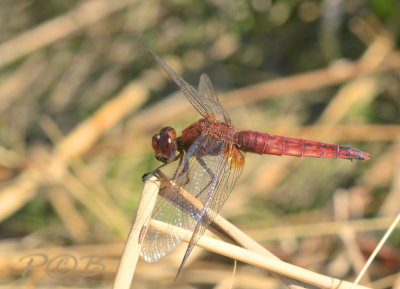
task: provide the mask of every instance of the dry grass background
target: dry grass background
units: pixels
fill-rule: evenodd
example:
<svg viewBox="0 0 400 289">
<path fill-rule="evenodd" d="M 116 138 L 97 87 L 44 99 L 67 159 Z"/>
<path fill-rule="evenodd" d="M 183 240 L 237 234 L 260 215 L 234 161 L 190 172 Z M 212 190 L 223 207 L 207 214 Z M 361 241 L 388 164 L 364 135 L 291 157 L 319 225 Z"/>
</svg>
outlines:
<svg viewBox="0 0 400 289">
<path fill-rule="evenodd" d="M 245 170 L 223 210 L 223 215 L 283 260 L 328 276 L 350 281 L 354 280 L 381 237 L 399 212 L 400 178 L 399 138 L 400 134 L 400 54 L 398 50 L 400 6 L 396 1 L 261 1 L 238 1 L 214 0 L 204 1 L 63 1 L 1 0 L 0 6 L 0 237 L 0 288 L 109 288 L 113 281 L 125 239 L 130 228 L 143 184 L 140 177 L 158 166 L 151 150 L 150 139 L 155 132 L 167 124 L 181 130 L 199 116 L 146 52 L 149 48 L 155 51 L 190 83 L 196 85 L 201 72 L 207 72 L 215 85 L 223 104 L 236 127 L 349 145 L 371 153 L 371 161 L 364 162 L 247 155 Z M 140 262 L 133 280 L 134 288 L 227 288 L 232 280 L 233 261 L 196 248 L 177 282 L 172 283 L 184 251 L 178 250 L 153 265 Z M 361 284 L 376 288 L 400 288 L 400 234 L 395 231 L 378 255 Z M 71 254 L 80 260 L 74 273 L 47 275 L 45 266 L 25 272 L 21 258 L 34 253 L 46 254 L 50 259 L 61 254 Z M 278 288 L 283 286 L 280 281 L 260 269 L 239 263 L 232 288 Z M 104 272 L 91 276 L 84 276 L 86 263 L 80 258 L 89 255 L 103 256 Z"/>
</svg>

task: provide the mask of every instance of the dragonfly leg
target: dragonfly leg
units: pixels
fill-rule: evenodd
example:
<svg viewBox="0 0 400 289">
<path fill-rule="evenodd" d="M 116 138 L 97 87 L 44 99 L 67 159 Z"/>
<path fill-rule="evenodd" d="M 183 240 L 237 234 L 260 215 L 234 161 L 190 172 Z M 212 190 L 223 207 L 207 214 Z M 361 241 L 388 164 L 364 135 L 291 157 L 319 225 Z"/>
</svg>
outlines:
<svg viewBox="0 0 400 289">
<path fill-rule="evenodd" d="M 214 178 L 214 174 L 213 173 L 207 166 L 207 165 L 201 157 L 196 157 L 197 160 L 200 164 L 207 172 L 210 176 L 212 180 Z"/>
<path fill-rule="evenodd" d="M 155 171 L 160 171 L 160 169 L 169 164 L 175 161 L 179 158 L 180 160 L 178 167 L 178 169 L 182 161 L 182 155 L 184 154 L 180 153 L 173 158 L 168 160 L 169 161 L 164 163 L 158 167 L 157 168 Z M 169 179 L 165 178 L 162 180 L 171 181 L 174 179 Z M 144 175 L 142 178 L 143 179 Z"/>
<path fill-rule="evenodd" d="M 157 168 L 156 170 L 159 170 L 168 164 L 166 163 L 164 163 L 158 167 Z"/>
<path fill-rule="evenodd" d="M 189 164 L 188 162 L 184 160 L 184 154 L 182 153 L 177 156 L 181 159 L 179 159 L 179 163 L 177 167 L 176 171 L 172 179 L 174 181 L 178 180 L 177 179 L 185 174 L 186 174 L 186 179 L 184 183 L 180 185 L 185 185 L 189 183 L 190 181 L 189 168 Z"/>
<path fill-rule="evenodd" d="M 189 167 L 189 163 L 186 161 L 184 161 L 183 153 L 179 156 L 180 158 L 178 166 L 176 171 L 172 179 L 173 180 L 177 180 L 181 175 L 182 177 L 185 173 L 186 175 L 186 181 L 182 184 L 180 185 L 185 185 L 189 183 L 190 181 Z M 196 157 L 196 158 L 199 163 L 207 172 L 210 176 L 211 180 L 210 181 L 195 197 L 197 197 L 205 190 L 210 186 L 214 178 L 214 176 L 213 172 L 209 169 L 204 161 L 201 157 Z"/>
<path fill-rule="evenodd" d="M 160 171 L 160 169 L 169 164 L 179 159 L 179 162 L 177 171 L 178 171 L 180 166 L 181 166 L 181 163 L 183 158 L 183 154 L 181 153 L 180 153 L 173 158 L 168 161 L 169 162 L 164 163 L 158 167 L 157 168 L 155 171 Z M 174 178 L 166 179 L 162 179 L 168 181 L 171 181 L 176 178 L 175 177 L 176 173 L 175 172 Z"/>
<path fill-rule="evenodd" d="M 204 226 L 204 222 L 210 223 L 212 219 L 207 219 L 210 221 L 204 221 L 208 216 L 206 212 L 206 210 L 209 204 L 210 198 L 203 203 L 203 207 L 195 219 L 197 219 L 197 223 L 194 229 L 189 242 L 184 256 L 179 268 L 176 276 L 175 279 L 176 280 L 183 268 L 183 267 L 187 260 L 195 244 L 201 235 L 203 233 L 199 233 L 199 231 L 202 231 L 202 226 Z M 207 172 L 210 175 L 211 179 L 209 183 L 195 196 L 196 198 L 213 183 L 214 179 L 214 175 L 210 169 L 209 169 L 204 161 L 201 157 L 196 157 L 196 158 L 199 163 Z"/>
<path fill-rule="evenodd" d="M 199 163 L 206 171 L 210 176 L 210 180 L 208 184 L 205 186 L 204 187 L 199 193 L 195 195 L 196 198 L 211 185 L 214 179 L 214 175 L 212 171 L 207 167 L 207 165 L 201 157 L 196 157 L 196 158 Z"/>
</svg>

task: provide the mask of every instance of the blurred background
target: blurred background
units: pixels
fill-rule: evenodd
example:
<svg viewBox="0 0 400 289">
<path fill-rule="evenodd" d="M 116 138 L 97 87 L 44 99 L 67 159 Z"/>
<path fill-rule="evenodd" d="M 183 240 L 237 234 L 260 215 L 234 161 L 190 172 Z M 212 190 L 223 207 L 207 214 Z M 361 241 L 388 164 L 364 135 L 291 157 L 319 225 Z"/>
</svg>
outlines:
<svg viewBox="0 0 400 289">
<path fill-rule="evenodd" d="M 247 155 L 244 171 L 221 214 L 283 260 L 319 273 L 350 281 L 354 279 L 399 211 L 400 205 L 400 53 L 397 47 L 400 40 L 400 2 L 395 0 L 324 0 L 181 1 L 138 0 L 98 1 L 1 0 L 0 5 L 0 276 L 1 288 L 109 288 L 113 281 L 121 252 L 132 222 L 143 185 L 142 175 L 159 167 L 151 148 L 151 136 L 167 124 L 180 131 L 200 116 L 168 78 L 147 52 L 152 49 L 190 83 L 196 87 L 201 73 L 206 72 L 210 77 L 231 120 L 237 128 L 257 130 L 274 134 L 348 145 L 371 154 L 371 161 L 362 161 Z M 179 279 L 173 282 L 185 248 L 180 248 L 157 263 L 150 264 L 140 261 L 133 280 L 134 288 L 227 288 L 232 280 L 233 260 L 198 249 L 194 250 Z M 400 288 L 400 234 L 396 229 L 371 266 L 363 282 L 374 288 Z M 283 288 L 281 281 L 260 269 L 239 262 L 232 288 Z M 62 254 L 69 254 L 77 260 L 77 268 L 66 274 L 45 269 Z M 98 274 L 87 274 L 85 256 L 101 256 L 104 267 Z M 25 270 L 29 261 L 38 268 Z M 39 253 L 33 260 L 25 257 Z"/>
</svg>

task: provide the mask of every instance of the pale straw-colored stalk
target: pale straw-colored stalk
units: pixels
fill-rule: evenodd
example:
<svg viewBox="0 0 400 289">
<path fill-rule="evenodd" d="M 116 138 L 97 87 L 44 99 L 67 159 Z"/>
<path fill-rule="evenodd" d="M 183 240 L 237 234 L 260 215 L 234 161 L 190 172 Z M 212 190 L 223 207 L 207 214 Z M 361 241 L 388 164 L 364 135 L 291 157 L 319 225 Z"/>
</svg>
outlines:
<svg viewBox="0 0 400 289">
<path fill-rule="evenodd" d="M 208 250 L 267 270 L 277 275 L 283 280 L 288 278 L 301 283 L 291 286 L 326 288 L 368 288 L 363 286 L 357 285 L 353 287 L 352 283 L 316 273 L 281 261 L 271 254 L 261 249 L 261 246 L 249 237 L 229 223 L 220 216 L 216 216 L 216 223 L 220 230 L 240 244 L 251 248 L 252 250 L 245 249 L 219 240 L 204 236 L 200 238 L 197 244 L 198 246 Z M 153 175 L 147 178 L 139 204 L 134 225 L 133 225 L 124 249 L 113 287 L 115 289 L 121 289 L 130 288 L 135 269 L 140 252 L 140 240 L 143 236 L 141 234 L 144 225 L 149 230 L 156 231 L 166 234 L 173 234 L 180 237 L 186 242 L 190 241 L 190 232 L 186 231 L 182 228 L 173 227 L 172 225 L 165 226 L 165 223 L 155 220 L 150 220 L 149 216 L 153 210 L 160 186 L 165 186 Z M 182 188 L 180 193 L 187 197 L 187 193 Z M 250 246 L 246 246 L 245 243 L 250 243 Z M 188 201 L 196 201 L 187 198 Z M 168 231 L 164 230 L 168 227 Z"/>
<path fill-rule="evenodd" d="M 160 183 L 154 175 L 148 175 L 143 189 L 134 221 L 126 242 L 117 271 L 112 289 L 126 289 L 130 288 L 133 277 L 140 252 L 140 246 L 141 230 L 150 219 L 149 218 L 156 202 Z"/>
</svg>

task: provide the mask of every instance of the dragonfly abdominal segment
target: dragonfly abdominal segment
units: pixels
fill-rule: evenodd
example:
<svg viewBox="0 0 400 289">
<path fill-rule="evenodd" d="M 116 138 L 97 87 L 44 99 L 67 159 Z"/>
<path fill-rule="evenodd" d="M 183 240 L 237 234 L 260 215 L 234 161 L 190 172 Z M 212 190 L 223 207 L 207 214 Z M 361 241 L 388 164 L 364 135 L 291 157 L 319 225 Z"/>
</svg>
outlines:
<svg viewBox="0 0 400 289">
<path fill-rule="evenodd" d="M 236 141 L 239 145 L 239 149 L 248 152 L 260 154 L 288 155 L 302 157 L 334 158 L 365 160 L 369 159 L 369 154 L 350 147 L 307 140 L 302 139 L 290 138 L 252 131 L 246 130 L 248 131 L 241 131 L 236 134 Z"/>
</svg>

